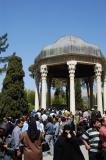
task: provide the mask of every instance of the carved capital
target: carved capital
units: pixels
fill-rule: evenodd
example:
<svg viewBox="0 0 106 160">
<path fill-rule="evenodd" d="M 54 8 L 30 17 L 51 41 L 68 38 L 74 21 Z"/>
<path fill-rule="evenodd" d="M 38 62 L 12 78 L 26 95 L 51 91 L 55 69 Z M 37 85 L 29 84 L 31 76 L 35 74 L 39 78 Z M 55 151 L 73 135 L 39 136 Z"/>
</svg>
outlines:
<svg viewBox="0 0 106 160">
<path fill-rule="evenodd" d="M 74 77 L 76 67 L 77 61 L 67 61 L 67 63 L 69 71 L 69 75 L 70 77 Z"/>
<path fill-rule="evenodd" d="M 100 76 L 101 76 L 102 70 L 102 65 L 98 63 L 96 63 L 95 68 L 95 73 L 97 77 Z"/>
<path fill-rule="evenodd" d="M 47 66 L 45 65 L 41 65 L 40 69 L 41 77 L 42 79 L 46 79 L 48 71 L 47 70 Z"/>
</svg>

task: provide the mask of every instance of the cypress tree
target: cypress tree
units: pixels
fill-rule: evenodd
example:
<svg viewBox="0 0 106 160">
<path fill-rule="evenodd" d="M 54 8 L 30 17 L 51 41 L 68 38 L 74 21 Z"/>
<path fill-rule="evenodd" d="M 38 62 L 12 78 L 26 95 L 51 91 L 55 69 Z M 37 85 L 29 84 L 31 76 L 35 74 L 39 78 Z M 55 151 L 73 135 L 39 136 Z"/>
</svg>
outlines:
<svg viewBox="0 0 106 160">
<path fill-rule="evenodd" d="M 3 52 L 5 52 L 9 45 L 7 42 L 7 33 L 2 36 L 0 36 L 0 54 Z M 1 55 L 0 59 L 0 63 L 3 63 L 7 62 L 7 57 L 2 57 Z M 0 68 L 0 73 L 7 71 L 6 70 L 6 65 L 4 65 L 4 66 Z"/>
<path fill-rule="evenodd" d="M 5 78 L 4 78 L 2 91 L 1 96 L 1 107 L 0 109 L 2 116 L 8 116 L 17 117 L 17 118 L 24 114 L 28 112 L 28 104 L 26 96 L 24 89 L 24 80 L 23 82 L 24 73 L 22 63 L 22 59 L 14 54 L 8 58 L 8 65 Z"/>
<path fill-rule="evenodd" d="M 80 79 L 75 79 L 75 103 L 76 109 L 82 109 L 83 107 L 83 100 L 81 96 L 81 86 Z"/>
</svg>

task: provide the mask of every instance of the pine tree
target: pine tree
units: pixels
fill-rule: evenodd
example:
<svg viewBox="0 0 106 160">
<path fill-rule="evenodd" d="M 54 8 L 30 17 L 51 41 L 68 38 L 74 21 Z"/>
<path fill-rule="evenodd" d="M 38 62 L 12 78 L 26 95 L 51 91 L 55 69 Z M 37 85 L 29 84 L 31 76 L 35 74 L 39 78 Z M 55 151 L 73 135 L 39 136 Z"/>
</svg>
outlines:
<svg viewBox="0 0 106 160">
<path fill-rule="evenodd" d="M 7 33 L 5 34 L 4 35 L 0 37 L 0 54 L 3 52 L 5 52 L 9 45 L 8 43 L 7 45 Z M 7 59 L 7 57 L 2 57 L 1 55 L 0 59 L 0 63 L 4 63 L 7 62 L 8 57 Z M 3 65 L 5 66 L 0 68 L 0 73 L 7 71 L 6 70 L 6 65 Z"/>
<path fill-rule="evenodd" d="M 6 76 L 3 82 L 3 86 L 1 96 L 0 114 L 2 114 L 2 116 L 6 116 L 19 117 L 24 114 L 27 113 L 28 109 L 28 104 L 26 96 L 24 89 L 24 80 L 23 82 L 24 73 L 23 69 L 22 62 L 21 58 L 17 56 L 16 57 L 15 54 L 8 58 L 8 65 L 7 69 Z"/>
</svg>

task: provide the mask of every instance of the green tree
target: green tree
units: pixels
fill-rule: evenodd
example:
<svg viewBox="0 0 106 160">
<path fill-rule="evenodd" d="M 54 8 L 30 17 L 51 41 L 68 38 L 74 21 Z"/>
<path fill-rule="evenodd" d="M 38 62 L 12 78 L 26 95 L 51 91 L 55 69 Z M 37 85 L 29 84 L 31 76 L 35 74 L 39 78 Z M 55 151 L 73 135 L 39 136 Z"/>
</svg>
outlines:
<svg viewBox="0 0 106 160">
<path fill-rule="evenodd" d="M 0 36 L 0 54 L 3 52 L 5 52 L 9 45 L 8 46 L 7 39 L 7 33 L 2 36 Z M 2 57 L 1 55 L 0 59 L 0 63 L 3 63 L 7 62 L 8 57 L 7 59 L 7 57 Z M 7 71 L 6 70 L 6 65 L 4 65 L 4 66 L 0 68 L 0 73 Z"/>
<path fill-rule="evenodd" d="M 32 90 L 25 90 L 26 94 L 29 107 L 29 112 L 33 110 L 35 105 L 35 92 Z"/>
<path fill-rule="evenodd" d="M 75 103 L 76 109 L 83 109 L 83 100 L 81 96 L 81 84 L 80 79 L 75 79 Z"/>
<path fill-rule="evenodd" d="M 52 81 L 52 88 L 56 91 L 54 93 L 54 97 L 52 99 L 52 104 L 63 105 L 64 104 L 65 106 L 66 102 L 66 96 L 64 88 L 66 87 L 66 80 L 64 79 L 60 79 L 54 78 Z"/>
<path fill-rule="evenodd" d="M 35 66 L 33 63 L 32 65 L 30 65 L 28 69 L 30 73 L 30 75 L 29 73 L 30 77 L 34 79 Z"/>
<path fill-rule="evenodd" d="M 3 86 L 1 96 L 0 113 L 3 116 L 7 115 L 8 116 L 18 117 L 26 113 L 27 113 L 28 109 L 28 104 L 26 96 L 24 89 L 24 80 L 23 82 L 24 73 L 23 69 L 22 62 L 21 58 L 17 56 L 16 57 L 14 53 L 13 55 L 8 58 L 8 65 L 5 78 L 3 82 Z"/>
</svg>

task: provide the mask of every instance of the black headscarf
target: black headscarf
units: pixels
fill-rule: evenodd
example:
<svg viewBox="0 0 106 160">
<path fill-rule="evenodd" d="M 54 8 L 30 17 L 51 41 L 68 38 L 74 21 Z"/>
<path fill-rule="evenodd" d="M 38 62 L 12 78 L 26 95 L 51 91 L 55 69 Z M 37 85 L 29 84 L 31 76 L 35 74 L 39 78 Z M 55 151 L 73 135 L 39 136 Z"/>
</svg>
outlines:
<svg viewBox="0 0 106 160">
<path fill-rule="evenodd" d="M 63 129 L 63 131 L 62 136 L 67 137 L 67 133 L 64 131 L 69 130 L 72 137 L 75 136 L 73 132 L 73 131 L 72 127 L 68 124 L 66 124 Z"/>
<path fill-rule="evenodd" d="M 40 133 L 40 132 L 37 128 L 36 122 L 34 117 L 30 117 L 28 121 L 28 128 L 27 133 L 31 141 L 34 142 L 34 141 L 39 139 Z"/>
</svg>

